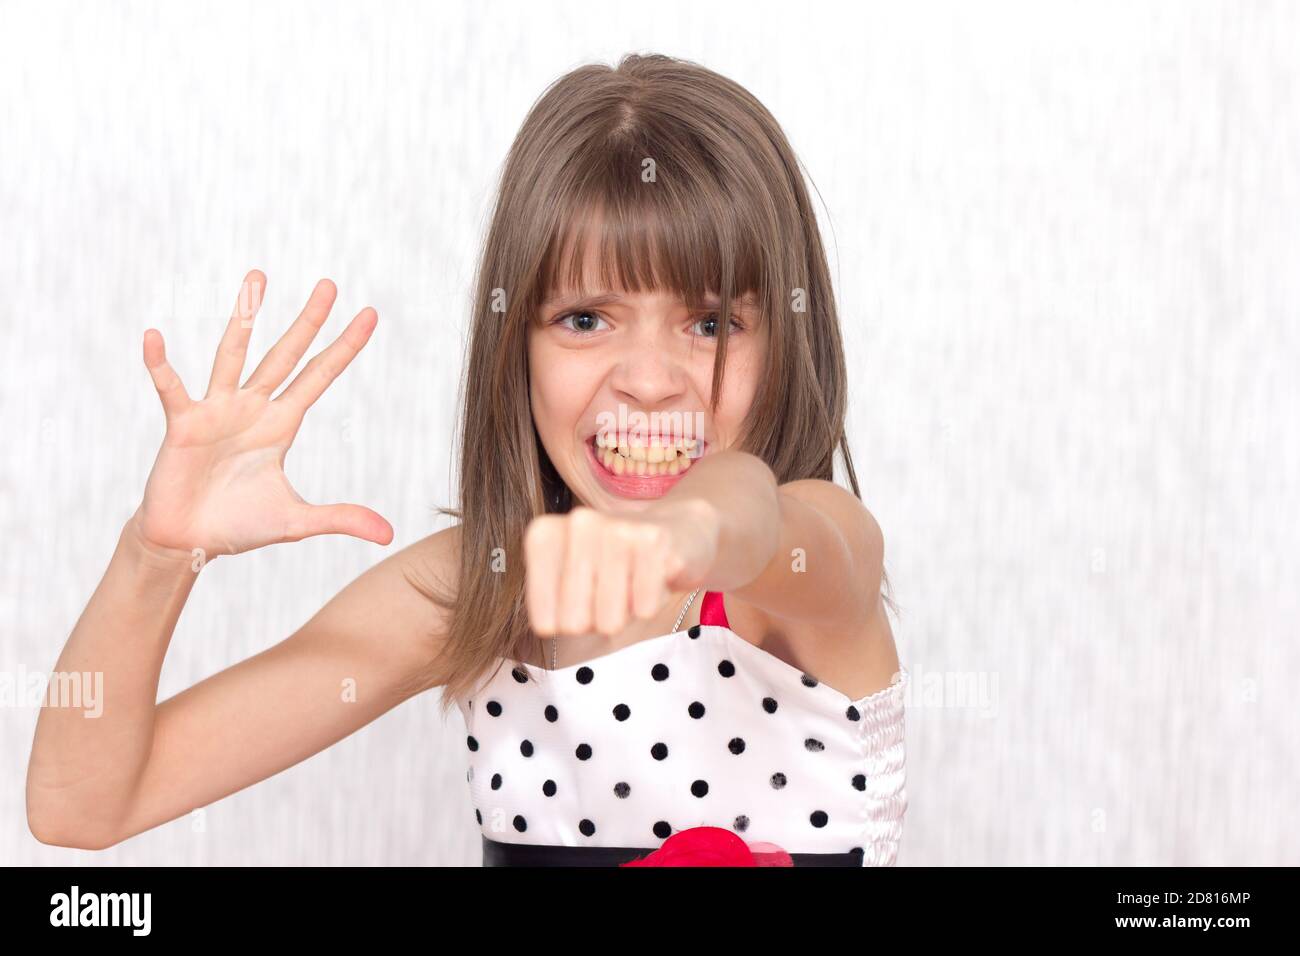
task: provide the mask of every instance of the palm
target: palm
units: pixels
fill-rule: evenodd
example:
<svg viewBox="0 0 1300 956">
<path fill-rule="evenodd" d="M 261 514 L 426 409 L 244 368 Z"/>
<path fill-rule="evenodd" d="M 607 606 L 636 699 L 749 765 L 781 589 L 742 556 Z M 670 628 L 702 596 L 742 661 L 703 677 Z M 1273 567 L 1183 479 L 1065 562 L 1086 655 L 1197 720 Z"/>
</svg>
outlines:
<svg viewBox="0 0 1300 956">
<path fill-rule="evenodd" d="M 160 545 L 180 549 L 199 547 L 210 553 L 239 553 L 267 543 L 266 538 L 289 538 L 289 516 L 305 502 L 292 488 L 282 469 L 283 457 L 294 436 L 291 427 L 267 419 L 283 418 L 259 395 L 247 393 L 200 402 L 170 424 L 145 492 L 148 537 Z"/>
<path fill-rule="evenodd" d="M 361 505 L 310 505 L 292 488 L 282 466 L 306 410 L 363 346 L 373 328 L 364 309 L 334 344 L 316 356 L 277 398 L 269 397 L 296 364 L 327 315 L 335 293 L 331 283 L 321 282 L 296 323 L 272 350 L 242 388 L 237 383 L 264 276 L 255 271 L 250 273 L 217 357 L 208 394 L 200 402 L 191 402 L 162 354 L 161 340 L 153 350 L 146 335 L 146 358 L 167 414 L 167 432 L 151 472 L 137 517 L 143 538 L 159 547 L 188 551 L 200 548 L 206 556 L 238 553 L 280 541 L 294 541 L 313 534 L 344 533 L 386 544 L 393 530 L 383 518 Z"/>
</svg>

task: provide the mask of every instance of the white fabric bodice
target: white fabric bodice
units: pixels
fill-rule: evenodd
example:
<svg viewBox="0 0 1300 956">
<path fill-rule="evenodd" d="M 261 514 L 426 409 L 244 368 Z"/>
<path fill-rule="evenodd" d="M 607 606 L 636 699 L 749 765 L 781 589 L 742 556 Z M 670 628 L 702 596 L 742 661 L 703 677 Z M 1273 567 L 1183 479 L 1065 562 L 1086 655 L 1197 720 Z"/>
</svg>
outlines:
<svg viewBox="0 0 1300 956">
<path fill-rule="evenodd" d="M 704 624 L 632 644 L 587 662 L 552 670 L 506 660 L 458 705 L 466 724 L 471 799 L 484 836 L 496 841 L 571 846 L 658 847 L 670 834 L 695 826 L 727 827 L 747 842 L 771 842 L 792 853 L 862 853 L 863 866 L 894 865 L 907 805 L 905 780 L 904 695 L 909 676 L 904 666 L 891 686 L 855 701 L 717 624 Z"/>
</svg>

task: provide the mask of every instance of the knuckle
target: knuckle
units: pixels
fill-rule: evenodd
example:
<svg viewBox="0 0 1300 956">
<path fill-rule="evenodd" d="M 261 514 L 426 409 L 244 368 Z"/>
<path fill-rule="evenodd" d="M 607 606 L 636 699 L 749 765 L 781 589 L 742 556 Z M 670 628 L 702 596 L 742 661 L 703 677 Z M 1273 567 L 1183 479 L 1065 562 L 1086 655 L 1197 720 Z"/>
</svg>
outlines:
<svg viewBox="0 0 1300 956">
<path fill-rule="evenodd" d="M 542 533 L 539 520 L 535 519 L 526 526 L 523 537 L 523 544 L 525 553 L 530 553 L 536 548 Z"/>
<path fill-rule="evenodd" d="M 571 532 L 575 537 L 583 541 L 589 541 L 598 536 L 604 520 L 598 511 L 585 506 L 580 506 L 569 513 L 569 524 Z"/>
<path fill-rule="evenodd" d="M 526 551 L 535 552 L 547 546 L 555 540 L 560 529 L 554 515 L 544 515 L 534 518 L 526 527 L 524 535 L 524 543 Z"/>
<path fill-rule="evenodd" d="M 630 542 L 624 529 L 616 522 L 607 533 L 601 535 L 597 550 L 603 566 L 608 569 L 612 567 L 612 563 L 623 560 L 625 555 L 630 551 Z"/>
</svg>

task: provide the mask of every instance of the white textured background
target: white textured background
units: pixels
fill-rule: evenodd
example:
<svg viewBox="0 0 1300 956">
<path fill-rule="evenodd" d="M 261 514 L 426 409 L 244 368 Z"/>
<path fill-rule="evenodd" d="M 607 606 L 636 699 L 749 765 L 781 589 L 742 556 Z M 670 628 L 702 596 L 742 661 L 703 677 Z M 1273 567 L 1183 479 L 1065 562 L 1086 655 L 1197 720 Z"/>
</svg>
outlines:
<svg viewBox="0 0 1300 956">
<path fill-rule="evenodd" d="M 0 408 L 3 412 L 1 667 L 11 675 L 51 668 L 140 496 L 164 423 L 140 353 L 143 329 L 161 327 L 173 363 L 197 397 L 244 271 L 259 266 L 270 279 L 246 374 L 324 274 L 338 282 L 340 301 L 312 355 L 367 303 L 381 314 L 375 340 L 309 414 L 286 467 L 308 501 L 362 500 L 395 524 L 398 548 L 437 529 L 429 507 L 448 500 L 455 390 L 473 259 L 495 174 L 528 106 L 551 80 L 576 65 L 638 49 L 691 57 L 747 85 L 778 117 L 822 195 L 854 379 L 851 426 L 865 498 L 886 531 L 888 564 L 904 611 L 895 632 L 916 681 L 908 718 L 910 803 L 899 864 L 1300 864 L 1297 674 L 1300 284 L 1300 5 L 1284 3 L 764 4 L 691 3 L 649 4 L 0 4 Z M 431 695 L 421 695 L 321 755 L 206 809 L 201 833 L 185 817 L 98 854 L 42 846 L 25 829 L 23 783 L 36 711 L 19 706 L 0 710 L 0 863 L 478 864 L 478 838 L 466 789 L 459 715 L 441 725 Z M 205 572 L 183 615 L 162 675 L 165 697 L 285 637 L 385 550 L 333 535 L 221 561 Z"/>
</svg>

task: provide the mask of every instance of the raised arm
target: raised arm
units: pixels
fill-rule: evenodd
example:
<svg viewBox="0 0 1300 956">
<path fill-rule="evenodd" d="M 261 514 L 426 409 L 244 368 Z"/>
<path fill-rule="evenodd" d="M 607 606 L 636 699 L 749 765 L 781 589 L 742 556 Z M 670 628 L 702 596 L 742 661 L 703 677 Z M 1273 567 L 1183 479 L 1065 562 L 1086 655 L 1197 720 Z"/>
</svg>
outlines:
<svg viewBox="0 0 1300 956">
<path fill-rule="evenodd" d="M 112 560 L 53 667 L 54 679 L 89 674 L 99 695 L 92 710 L 50 698 L 39 714 L 26 782 L 29 829 L 44 843 L 100 849 L 267 777 L 354 731 L 400 701 L 410 678 L 429 663 L 443 629 L 435 608 L 406 581 L 405 570 L 438 574 L 455 537 L 442 531 L 380 562 L 348 586 L 295 634 L 274 647 L 158 704 L 158 676 L 178 618 L 202 568 L 217 557 L 318 534 L 347 534 L 386 544 L 394 533 L 384 518 L 358 504 L 307 504 L 290 486 L 281 467 L 306 410 L 364 346 L 375 326 L 374 310 L 364 309 L 334 342 L 311 359 L 279 396 L 270 395 L 290 374 L 328 315 L 336 291 L 328 279 L 319 283 L 299 317 L 241 388 L 239 378 L 265 276 L 250 271 L 217 352 L 207 396 L 195 403 L 165 359 L 161 336 L 152 329 L 145 333 L 144 358 L 163 405 L 168 428 L 139 508 L 122 529 Z"/>
<path fill-rule="evenodd" d="M 432 534 L 377 563 L 348 584 L 291 636 L 157 704 L 153 660 L 160 660 L 167 642 L 160 622 L 141 620 L 142 634 L 112 666 L 123 681 L 148 685 L 106 688 L 103 717 L 87 719 L 72 711 L 46 713 L 90 725 L 107 719 L 112 722 L 62 733 L 51 720 L 38 727 L 27 786 L 29 825 L 39 841 L 57 845 L 100 850 L 209 804 L 287 769 L 346 737 L 420 691 L 440 684 L 438 678 L 413 687 L 412 678 L 426 672 L 446 630 L 444 614 L 409 584 L 408 577 L 425 579 L 454 569 L 459 527 Z M 143 563 L 142 588 L 176 588 L 150 558 L 141 556 L 127 526 L 114 559 L 124 576 Z M 78 649 L 70 642 L 59 669 L 76 670 Z"/>
</svg>

